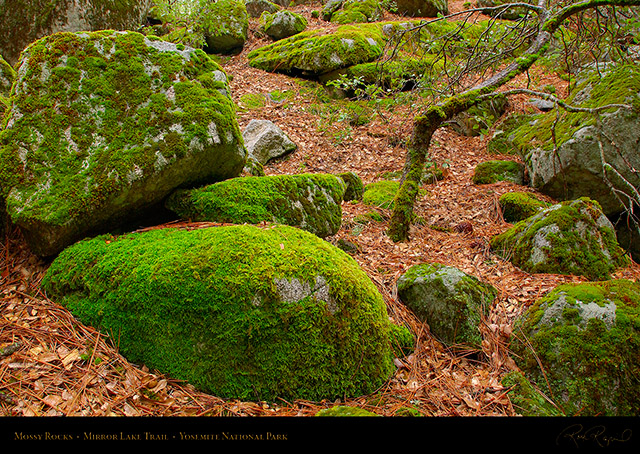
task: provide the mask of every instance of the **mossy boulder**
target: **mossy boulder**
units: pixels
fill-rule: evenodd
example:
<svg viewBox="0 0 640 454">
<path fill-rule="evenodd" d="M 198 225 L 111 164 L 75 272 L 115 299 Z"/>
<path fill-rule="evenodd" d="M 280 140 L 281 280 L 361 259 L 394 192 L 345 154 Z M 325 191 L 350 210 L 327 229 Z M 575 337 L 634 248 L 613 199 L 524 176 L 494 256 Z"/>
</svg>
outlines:
<svg viewBox="0 0 640 454">
<path fill-rule="evenodd" d="M 509 258 L 514 265 L 530 273 L 548 273 L 585 276 L 590 279 L 608 279 L 611 273 L 619 268 L 629 264 L 629 259 L 617 242 L 614 227 L 603 213 L 597 202 L 585 198 L 553 205 L 524 220 L 519 222 L 502 234 L 494 236 L 490 242 L 491 248 L 501 256 Z"/>
<path fill-rule="evenodd" d="M 309 30 L 252 51 L 247 54 L 250 66 L 270 72 L 279 72 L 312 77 L 361 63 L 373 61 L 381 55 L 386 41 L 382 34 L 380 27 L 372 24 L 366 24 L 366 26 L 344 25 L 338 28 L 335 32 L 329 33 L 323 30 Z"/>
<path fill-rule="evenodd" d="M 561 285 L 532 305 L 514 324 L 514 337 L 510 347 L 514 353 L 516 363 L 533 386 L 545 393 L 563 413 L 569 416 L 640 416 L 640 308 L 640 284 L 626 280 L 605 281 Z M 528 406 L 534 416 L 540 409 L 547 414 L 546 405 Z"/>
<path fill-rule="evenodd" d="M 235 53 L 241 51 L 248 37 L 248 15 L 244 0 L 217 0 L 207 3 L 205 8 L 200 12 L 198 16 L 206 43 L 205 50 L 210 53 L 221 54 Z"/>
<path fill-rule="evenodd" d="M 628 200 L 624 195 L 640 190 L 640 175 L 634 170 L 640 168 L 640 155 L 637 151 L 640 140 L 640 117 L 637 110 L 614 108 L 601 114 L 601 134 L 599 134 L 594 116 L 584 112 L 568 112 L 563 109 L 534 116 L 510 134 L 513 143 L 524 157 L 533 188 L 557 200 L 569 200 L 581 197 L 588 197 L 599 202 L 608 217 L 625 210 L 622 201 Z M 611 65 L 579 72 L 575 87 L 566 102 L 585 109 L 612 104 L 640 105 L 640 67 L 636 64 L 623 65 Z M 603 155 L 607 165 L 602 161 Z"/>
<path fill-rule="evenodd" d="M 6 114 L 6 129 L 0 132 L 0 186 L 13 222 L 21 228 L 34 253 L 45 256 L 54 255 L 70 244 L 91 234 L 120 226 L 128 220 L 137 219 L 181 185 L 213 182 L 236 176 L 241 172 L 247 158 L 224 70 L 202 51 L 186 48 L 131 32 L 100 31 L 56 34 L 38 40 L 24 51 L 17 72 L 17 79 L 10 109 Z"/>
<path fill-rule="evenodd" d="M 82 322 L 97 328 L 105 335 L 114 335 L 121 353 L 131 361 L 192 384 L 198 389 L 223 398 L 258 400 L 332 399 L 371 393 L 386 382 L 395 370 L 393 358 L 413 344 L 413 337 L 407 329 L 391 323 L 382 297 L 375 286 L 354 260 L 341 250 L 307 232 L 287 226 L 229 226 L 191 229 L 158 229 L 116 237 L 106 235 L 77 243 L 60 254 L 47 271 L 42 284 L 49 297 L 66 307 Z"/>
<path fill-rule="evenodd" d="M 346 187 L 345 192 L 343 196 L 343 200 L 348 201 L 361 201 L 363 197 L 364 185 L 360 177 L 356 173 L 352 172 L 346 172 L 336 175 L 344 181 Z"/>
<path fill-rule="evenodd" d="M 562 411 L 539 389 L 520 371 L 512 371 L 504 375 L 501 382 L 503 387 L 510 389 L 508 396 L 515 410 L 519 415 L 528 416 L 542 416 L 546 417 L 557 416 L 563 416 Z"/>
<path fill-rule="evenodd" d="M 400 186 L 400 182 L 392 180 L 382 180 L 367 184 L 364 188 L 362 202 L 366 205 L 386 209 L 391 209 L 393 205 L 393 202 Z"/>
<path fill-rule="evenodd" d="M 281 10 L 283 8 L 281 6 L 267 0 L 245 0 L 245 6 L 249 17 L 255 18 L 259 18 L 264 12 L 274 13 Z"/>
<path fill-rule="evenodd" d="M 327 174 L 306 174 L 302 175 L 276 175 L 260 177 L 243 177 L 231 179 L 200 188 L 179 190 L 167 199 L 166 206 L 183 218 L 195 221 L 210 221 L 239 224 L 244 223 L 258 224 L 262 222 L 277 223 L 299 227 L 321 237 L 325 237 L 337 233 L 341 225 L 342 210 L 341 205 L 345 188 L 343 180 L 336 176 Z"/>
<path fill-rule="evenodd" d="M 305 17 L 300 14 L 286 10 L 282 10 L 273 13 L 265 12 L 261 15 L 260 19 L 261 29 L 271 38 L 275 40 L 280 40 L 295 35 L 304 31 L 307 26 L 307 21 Z"/>
<path fill-rule="evenodd" d="M 444 343 L 451 345 L 460 345 L 480 349 L 482 338 L 479 328 L 482 318 L 486 316 L 497 295 L 497 290 L 489 284 L 484 283 L 454 267 L 437 264 L 426 263 L 412 266 L 398 279 L 397 286 L 399 299 L 412 310 L 419 319 L 427 323 L 432 334 Z"/>
<path fill-rule="evenodd" d="M 506 222 L 515 223 L 534 215 L 540 210 L 549 206 L 550 204 L 539 199 L 536 195 L 529 192 L 523 192 L 517 191 L 503 194 L 499 199 L 499 205 L 502 211 L 503 217 Z"/>
<path fill-rule="evenodd" d="M 321 13 L 324 20 L 340 24 L 358 23 L 375 22 L 381 18 L 383 11 L 379 0 L 339 0 L 337 1 L 330 1 L 325 4 Z"/>
<path fill-rule="evenodd" d="M 108 29 L 119 30 L 136 30 L 145 23 L 151 0 L 13 0 L 0 2 L 0 52 L 9 63 L 16 64 L 23 49 L 31 43 L 43 37 L 59 32 L 95 31 Z"/>
<path fill-rule="evenodd" d="M 446 16 L 449 12 L 447 0 L 395 0 L 396 8 L 397 13 L 405 16 L 414 17 L 436 17 L 440 14 Z"/>
<path fill-rule="evenodd" d="M 508 181 L 520 185 L 524 185 L 524 172 L 525 168 L 523 164 L 515 161 L 505 160 L 492 160 L 490 161 L 482 162 L 476 166 L 472 179 L 474 184 L 492 184 L 501 181 Z"/>
<path fill-rule="evenodd" d="M 513 6 L 506 9 L 506 4 L 515 3 L 508 0 L 476 0 L 477 8 L 485 8 L 484 13 L 496 18 L 508 20 L 516 20 L 523 16 L 528 12 L 532 15 L 532 11 L 520 6 Z M 523 3 L 531 3 L 535 4 L 535 2 L 527 1 Z M 505 8 L 498 8 L 504 4 Z"/>
</svg>

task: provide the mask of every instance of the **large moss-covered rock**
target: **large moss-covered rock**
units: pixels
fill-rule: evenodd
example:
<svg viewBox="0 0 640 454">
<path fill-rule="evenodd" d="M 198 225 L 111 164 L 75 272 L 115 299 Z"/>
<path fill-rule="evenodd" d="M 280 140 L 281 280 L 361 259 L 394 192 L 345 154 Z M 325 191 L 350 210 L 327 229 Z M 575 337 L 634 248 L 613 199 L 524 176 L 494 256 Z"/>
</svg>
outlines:
<svg viewBox="0 0 640 454">
<path fill-rule="evenodd" d="M 482 282 L 475 277 L 467 274 L 456 268 L 439 264 L 426 264 L 414 265 L 398 279 L 397 286 L 400 300 L 415 313 L 418 318 L 428 324 L 432 334 L 447 344 L 469 346 L 477 349 L 481 347 L 482 337 L 479 329 L 482 318 L 487 316 L 491 305 L 497 296 L 497 290 L 490 285 Z"/>
<path fill-rule="evenodd" d="M 553 205 L 518 223 L 505 232 L 492 238 L 490 243 L 493 250 L 504 257 L 508 257 L 513 264 L 529 273 L 547 273 L 581 275 L 591 279 L 608 279 L 613 271 L 628 264 L 629 260 L 617 242 L 613 226 L 602 212 L 597 202 L 585 198 Z"/>
<path fill-rule="evenodd" d="M 95 31 L 108 29 L 121 30 L 136 30 L 145 23 L 147 13 L 152 0 L 2 0 L 0 4 L 0 52 L 12 65 L 18 61 L 20 52 L 28 45 L 39 38 L 59 32 Z"/>
<path fill-rule="evenodd" d="M 106 335 L 113 334 L 121 352 L 130 360 L 192 384 L 202 390 L 221 397 L 258 400 L 293 399 L 322 400 L 372 393 L 389 378 L 395 369 L 392 358 L 414 343 L 409 331 L 390 322 L 383 299 L 375 286 L 352 258 L 329 243 L 301 230 L 285 226 L 230 226 L 190 230 L 159 229 L 117 237 L 103 236 L 81 242 L 65 250 L 51 265 L 42 283 L 49 297 L 64 305 L 84 323 L 96 327 Z"/>
<path fill-rule="evenodd" d="M 640 416 L 640 310 L 640 284 L 625 280 L 608 281 L 561 285 L 535 303 L 516 321 L 511 349 L 515 354 L 516 363 L 534 386 L 551 398 L 564 414 L 586 416 Z M 531 415 L 545 415 L 554 413 L 542 400 L 532 398 L 526 382 L 513 390 L 517 400 L 528 402 L 523 409 L 523 413 Z"/>
<path fill-rule="evenodd" d="M 198 221 L 212 221 L 238 224 L 245 223 L 257 224 L 263 222 L 279 223 L 298 227 L 322 237 L 335 234 L 340 229 L 342 212 L 341 207 L 345 186 L 343 180 L 336 176 L 327 174 L 306 174 L 302 175 L 280 175 L 236 178 L 213 184 L 202 188 L 179 190 L 167 200 L 167 207 L 183 218 Z"/>
<path fill-rule="evenodd" d="M 360 63 L 373 61 L 381 55 L 385 44 L 385 39 L 379 26 L 372 25 L 360 26 L 351 26 L 343 25 L 331 34 L 321 30 L 309 30 L 252 51 L 247 55 L 250 66 L 270 72 L 276 71 L 293 74 L 300 74 L 310 76 L 316 76 Z"/>
<path fill-rule="evenodd" d="M 270 13 L 266 12 L 261 15 L 260 19 L 261 29 L 270 37 L 275 40 L 284 39 L 302 32 L 307 26 L 307 21 L 305 17 L 299 14 L 286 10 Z"/>
<path fill-rule="evenodd" d="M 222 54 L 231 53 L 241 50 L 248 37 L 248 15 L 244 0 L 215 0 L 207 3 L 206 7 L 202 11 L 198 13 L 198 19 L 201 23 L 202 29 L 206 43 L 206 52 Z"/>
<path fill-rule="evenodd" d="M 330 1 L 325 4 L 321 13 L 324 20 L 340 24 L 373 22 L 379 20 L 382 15 L 383 11 L 379 0 L 339 0 L 337 1 Z"/>
<path fill-rule="evenodd" d="M 637 151 L 640 140 L 640 117 L 636 111 L 622 108 L 615 108 L 601 113 L 602 141 L 598 140 L 599 135 L 594 116 L 584 112 L 567 112 L 563 110 L 535 115 L 510 134 L 512 143 L 519 149 L 525 160 L 533 187 L 557 200 L 569 200 L 581 197 L 588 197 L 599 202 L 608 217 L 624 210 L 621 200 L 626 202 L 627 198 L 620 194 L 631 194 L 640 189 L 640 175 L 634 170 L 640 168 L 640 155 Z M 622 103 L 631 105 L 640 103 L 640 67 L 636 65 L 600 67 L 600 71 L 584 71 L 579 74 L 579 79 L 567 103 L 586 108 Z M 604 175 L 602 155 L 607 163 Z M 613 185 L 614 190 L 610 189 L 607 180 Z"/>
<path fill-rule="evenodd" d="M 17 70 L 17 79 L 5 130 L 0 132 L 0 184 L 13 222 L 21 227 L 34 252 L 41 255 L 52 255 L 94 231 L 110 228 L 139 215 L 182 185 L 217 181 L 239 175 L 247 158 L 225 74 L 220 67 L 202 51 L 185 48 L 159 40 L 151 40 L 135 32 L 102 31 L 86 33 L 60 33 L 39 40 L 25 50 Z"/>
</svg>

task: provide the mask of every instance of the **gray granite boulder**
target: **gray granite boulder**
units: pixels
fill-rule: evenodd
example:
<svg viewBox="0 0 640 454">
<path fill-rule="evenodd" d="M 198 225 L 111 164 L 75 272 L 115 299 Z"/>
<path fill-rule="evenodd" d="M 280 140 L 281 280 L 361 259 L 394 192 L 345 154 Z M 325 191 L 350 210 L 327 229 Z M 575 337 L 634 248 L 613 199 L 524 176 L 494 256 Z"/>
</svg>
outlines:
<svg viewBox="0 0 640 454">
<path fill-rule="evenodd" d="M 462 345 L 477 349 L 481 347 L 482 337 L 479 329 L 482 318 L 487 315 L 491 305 L 497 296 L 497 290 L 490 285 L 482 282 L 475 277 L 467 274 L 456 268 L 438 264 L 420 264 L 410 268 L 398 279 L 397 286 L 400 300 L 415 313 L 419 319 L 427 323 L 432 334 L 440 340 L 449 345 Z"/>
<path fill-rule="evenodd" d="M 242 132 L 244 142 L 248 155 L 248 160 L 254 160 L 263 165 L 273 159 L 284 156 L 296 150 L 297 146 L 278 126 L 269 120 L 257 120 L 253 119 L 249 123 Z"/>
</svg>

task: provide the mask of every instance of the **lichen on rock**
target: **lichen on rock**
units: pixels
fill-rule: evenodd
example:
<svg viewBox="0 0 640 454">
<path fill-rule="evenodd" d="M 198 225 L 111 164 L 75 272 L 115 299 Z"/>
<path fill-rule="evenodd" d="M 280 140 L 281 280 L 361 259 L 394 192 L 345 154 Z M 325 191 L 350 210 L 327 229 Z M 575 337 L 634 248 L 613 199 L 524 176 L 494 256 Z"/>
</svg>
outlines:
<svg viewBox="0 0 640 454">
<path fill-rule="evenodd" d="M 410 267 L 398 280 L 397 287 L 400 300 L 415 313 L 418 318 L 429 325 L 431 333 L 437 338 L 449 345 L 459 345 L 480 349 L 482 340 L 480 329 L 482 319 L 486 317 L 493 302 L 497 296 L 497 290 L 492 286 L 482 282 L 475 277 L 467 274 L 456 268 L 439 264 L 424 263 Z"/>
</svg>

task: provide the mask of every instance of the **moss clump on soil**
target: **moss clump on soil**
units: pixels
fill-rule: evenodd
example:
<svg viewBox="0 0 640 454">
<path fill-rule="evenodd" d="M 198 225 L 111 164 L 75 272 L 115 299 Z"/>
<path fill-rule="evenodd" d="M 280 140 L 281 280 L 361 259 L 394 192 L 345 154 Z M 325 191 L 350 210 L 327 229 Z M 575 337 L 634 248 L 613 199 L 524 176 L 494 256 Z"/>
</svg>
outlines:
<svg viewBox="0 0 640 454">
<path fill-rule="evenodd" d="M 257 224 L 261 222 L 279 223 L 298 227 L 322 237 L 334 234 L 340 229 L 342 213 L 341 204 L 346 186 L 341 178 L 328 174 L 303 174 L 301 175 L 279 175 L 259 177 L 243 177 L 230 179 L 201 188 L 177 191 L 167 199 L 166 206 L 183 218 L 195 221 L 210 221 L 239 224 L 246 223 Z"/>
<path fill-rule="evenodd" d="M 316 413 L 315 416 L 322 417 L 373 417 L 380 416 L 376 414 L 367 410 L 355 407 L 345 406 L 336 406 L 330 408 L 321 410 Z"/>
<path fill-rule="evenodd" d="M 627 266 L 630 262 L 624 251 L 618 244 L 613 226 L 602 213 L 598 203 L 587 198 L 582 198 L 577 200 L 564 202 L 544 209 L 533 216 L 519 222 L 505 232 L 492 238 L 490 242 L 492 249 L 502 256 L 510 259 L 513 264 L 530 273 L 548 273 L 581 275 L 591 279 L 609 279 L 612 272 L 621 267 Z"/>
<path fill-rule="evenodd" d="M 371 183 L 365 186 L 362 200 L 365 205 L 386 209 L 391 209 L 397 192 L 400 186 L 399 181 L 386 180 L 382 180 L 377 182 Z"/>
<path fill-rule="evenodd" d="M 513 161 L 494 160 L 481 163 L 476 167 L 472 180 L 474 184 L 490 184 L 502 181 L 509 181 L 519 185 L 523 184 L 524 166 L 520 163 Z"/>
<path fill-rule="evenodd" d="M 539 199 L 534 194 L 527 192 L 510 192 L 502 195 L 499 199 L 499 204 L 502 210 L 504 220 L 511 223 L 518 222 L 527 218 L 535 214 L 541 209 L 548 207 L 550 204 Z"/>
<path fill-rule="evenodd" d="M 203 391 L 225 398 L 265 400 L 286 399 L 332 399 L 371 393 L 389 379 L 395 369 L 392 358 L 412 347 L 399 343 L 414 339 L 407 329 L 390 322 L 382 296 L 366 274 L 348 254 L 311 234 L 288 226 L 257 227 L 246 225 L 192 229 L 159 229 L 116 237 L 107 235 L 80 242 L 62 252 L 49 268 L 41 284 L 50 297 L 67 308 L 82 322 L 115 337 L 124 356 L 134 363 L 143 364 L 174 378 L 187 381 Z"/>
<path fill-rule="evenodd" d="M 511 349 L 516 356 L 516 362 L 529 380 L 554 401 L 564 414 L 571 416 L 640 416 L 640 362 L 638 354 L 640 347 L 640 284 L 626 280 L 605 281 L 561 285 L 535 303 L 516 321 Z"/>
</svg>

